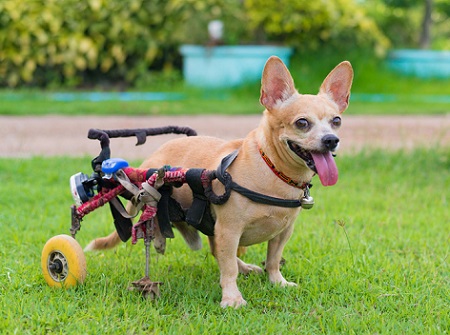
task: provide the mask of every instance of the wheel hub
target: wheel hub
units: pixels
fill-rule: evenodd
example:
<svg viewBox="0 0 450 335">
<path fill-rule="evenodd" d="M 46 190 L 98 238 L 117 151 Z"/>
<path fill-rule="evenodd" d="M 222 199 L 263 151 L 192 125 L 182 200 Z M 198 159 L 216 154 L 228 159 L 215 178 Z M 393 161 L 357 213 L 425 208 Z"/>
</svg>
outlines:
<svg viewBox="0 0 450 335">
<path fill-rule="evenodd" d="M 49 255 L 48 260 L 48 271 L 53 280 L 60 282 L 64 281 L 67 277 L 69 272 L 67 259 L 65 257 L 62 253 L 58 251 L 54 251 Z"/>
</svg>

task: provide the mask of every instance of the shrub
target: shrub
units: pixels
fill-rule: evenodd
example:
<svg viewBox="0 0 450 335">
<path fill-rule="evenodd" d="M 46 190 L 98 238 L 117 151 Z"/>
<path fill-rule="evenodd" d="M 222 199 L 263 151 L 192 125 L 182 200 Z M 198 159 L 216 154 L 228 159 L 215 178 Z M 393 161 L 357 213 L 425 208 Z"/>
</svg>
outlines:
<svg viewBox="0 0 450 335">
<path fill-rule="evenodd" d="M 16 86 L 22 84 L 30 84 L 44 86 L 51 84 L 65 84 L 74 85 L 91 81 L 98 82 L 104 78 L 110 80 L 122 80 L 129 84 L 153 66 L 164 68 L 164 61 L 170 62 L 170 57 L 165 57 L 169 50 L 176 46 L 180 24 L 186 19 L 186 8 L 188 4 L 182 1 L 151 0 L 153 1 L 137 0 L 124 1 L 118 0 L 1 0 L 0 8 L 0 85 Z"/>
<path fill-rule="evenodd" d="M 285 42 L 302 49 L 317 48 L 325 43 L 331 44 L 340 49 L 351 47 L 375 48 L 381 55 L 389 45 L 389 41 L 378 28 L 374 20 L 368 16 L 363 7 L 353 0 L 338 0 L 320 1 L 298 0 L 245 0 L 249 18 L 249 24 L 254 28 L 261 27 L 266 33 L 269 40 Z"/>
</svg>

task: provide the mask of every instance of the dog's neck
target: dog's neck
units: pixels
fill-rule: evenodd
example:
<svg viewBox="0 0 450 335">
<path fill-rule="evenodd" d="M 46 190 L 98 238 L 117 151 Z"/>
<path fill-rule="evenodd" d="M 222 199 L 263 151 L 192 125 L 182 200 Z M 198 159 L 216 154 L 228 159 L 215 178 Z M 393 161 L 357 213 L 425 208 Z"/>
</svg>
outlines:
<svg viewBox="0 0 450 335">
<path fill-rule="evenodd" d="M 297 181 L 284 174 L 283 172 L 278 170 L 272 162 L 269 157 L 263 150 L 259 145 L 258 149 L 261 156 L 264 161 L 267 165 L 277 177 L 287 184 L 296 188 L 298 188 L 304 190 L 310 185 L 310 181 L 306 181 L 304 182 Z"/>
</svg>

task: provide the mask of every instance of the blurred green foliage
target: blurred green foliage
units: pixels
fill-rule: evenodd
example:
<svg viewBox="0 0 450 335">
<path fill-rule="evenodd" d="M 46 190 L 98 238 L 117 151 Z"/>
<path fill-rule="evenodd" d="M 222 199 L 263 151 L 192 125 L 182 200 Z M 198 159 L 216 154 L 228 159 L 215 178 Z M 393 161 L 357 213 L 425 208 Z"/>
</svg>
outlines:
<svg viewBox="0 0 450 335">
<path fill-rule="evenodd" d="M 417 48 L 419 45 L 419 40 L 423 25 L 423 21 L 425 13 L 425 0 L 365 0 L 364 4 L 367 9 L 375 20 L 380 28 L 390 41 L 395 48 Z M 450 17 L 450 2 L 447 0 L 433 0 L 433 6 L 431 16 L 432 25 L 431 30 L 431 48 L 439 50 L 450 50 L 450 27 L 449 23 Z"/>
<path fill-rule="evenodd" d="M 129 83 L 134 81 L 151 66 L 157 64 L 160 69 L 171 65 L 171 49 L 175 48 L 182 35 L 179 27 L 188 17 L 186 9 L 189 5 L 183 1 L 144 0 L 1 0 L 0 5 L 0 85 L 16 86 L 25 83 L 41 86 L 52 84 L 61 84 L 76 85 L 83 82 L 107 80 L 123 81 Z"/>
<path fill-rule="evenodd" d="M 323 0 L 319 1 L 301 0 L 248 0 L 244 2 L 248 13 L 250 27 L 263 30 L 271 41 L 281 41 L 302 49 L 316 49 L 325 43 L 341 50 L 354 47 L 374 49 L 377 54 L 382 55 L 390 45 L 389 41 L 380 30 L 374 20 L 367 13 L 364 6 L 353 0 Z"/>
<path fill-rule="evenodd" d="M 420 28 L 422 1 L 413 0 L 234 0 L 0 0 L 0 86 L 71 87 L 97 85 L 127 86 L 132 85 L 144 86 L 149 82 L 159 81 L 169 83 L 179 81 L 181 62 L 178 48 L 181 43 L 208 44 L 207 23 L 217 18 L 224 22 L 225 35 L 222 42 L 226 44 L 246 44 L 265 43 L 288 44 L 303 52 L 319 49 L 325 45 L 339 51 L 351 50 L 357 48 L 369 50 L 374 54 L 381 55 L 391 46 L 410 46 L 415 44 L 415 31 Z M 448 18 L 450 8 L 445 0 L 435 0 L 436 8 L 433 19 L 438 25 L 440 36 L 433 45 L 448 49 L 448 34 L 450 29 L 443 24 Z"/>
</svg>

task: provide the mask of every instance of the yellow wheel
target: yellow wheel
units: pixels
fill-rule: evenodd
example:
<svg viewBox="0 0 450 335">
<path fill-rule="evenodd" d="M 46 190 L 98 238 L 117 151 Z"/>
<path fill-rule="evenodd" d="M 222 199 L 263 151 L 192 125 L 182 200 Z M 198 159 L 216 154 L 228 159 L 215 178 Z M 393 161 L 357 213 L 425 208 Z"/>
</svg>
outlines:
<svg viewBox="0 0 450 335">
<path fill-rule="evenodd" d="M 41 264 L 44 277 L 48 285 L 54 287 L 61 287 L 68 288 L 83 282 L 86 276 L 86 260 L 82 249 L 78 242 L 73 238 L 71 236 L 62 234 L 55 236 L 48 240 L 43 249 L 41 259 Z"/>
</svg>

